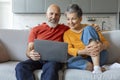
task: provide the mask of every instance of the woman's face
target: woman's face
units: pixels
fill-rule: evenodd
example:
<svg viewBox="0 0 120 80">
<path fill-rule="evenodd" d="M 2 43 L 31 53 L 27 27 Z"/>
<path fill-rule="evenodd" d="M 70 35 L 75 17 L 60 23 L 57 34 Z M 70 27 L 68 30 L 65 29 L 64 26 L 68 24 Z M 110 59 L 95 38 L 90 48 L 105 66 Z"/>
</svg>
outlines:
<svg viewBox="0 0 120 80">
<path fill-rule="evenodd" d="M 78 13 L 66 13 L 67 21 L 67 25 L 72 29 L 76 29 L 80 27 L 80 23 L 82 19 L 82 17 L 78 17 L 77 14 Z"/>
</svg>

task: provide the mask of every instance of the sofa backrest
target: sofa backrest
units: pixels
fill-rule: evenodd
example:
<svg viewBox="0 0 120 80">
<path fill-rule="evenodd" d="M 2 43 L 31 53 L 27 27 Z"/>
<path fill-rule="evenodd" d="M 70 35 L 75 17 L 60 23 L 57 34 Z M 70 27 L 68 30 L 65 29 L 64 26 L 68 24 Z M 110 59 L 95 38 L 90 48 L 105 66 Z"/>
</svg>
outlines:
<svg viewBox="0 0 120 80">
<path fill-rule="evenodd" d="M 0 41 L 2 41 L 7 50 L 7 51 L 10 56 L 11 60 L 18 60 L 22 61 L 27 59 L 26 54 L 27 43 L 28 39 L 29 31 L 28 29 L 22 30 L 6 29 L 0 29 Z M 119 59 L 120 61 L 120 30 L 112 30 L 114 31 L 109 31 L 103 32 L 103 34 L 108 41 L 109 41 L 111 46 L 109 47 L 108 52 L 109 52 L 108 57 L 107 63 L 109 64 L 114 62 Z"/>
<path fill-rule="evenodd" d="M 103 32 L 103 34 L 108 41 L 110 42 L 110 46 L 108 50 L 109 54 L 108 53 L 108 58 L 107 62 L 108 64 L 113 63 L 117 61 L 120 60 L 120 30 L 112 30 L 114 31 L 109 31 Z M 120 62 L 120 61 L 119 61 L 119 62 Z"/>
<path fill-rule="evenodd" d="M 26 50 L 28 38 L 29 30 L 28 29 L 22 30 L 8 29 L 0 29 L 0 39 L 4 45 L 5 47 L 6 48 L 11 60 L 22 60 L 20 61 L 25 60 L 27 59 L 26 54 Z"/>
</svg>

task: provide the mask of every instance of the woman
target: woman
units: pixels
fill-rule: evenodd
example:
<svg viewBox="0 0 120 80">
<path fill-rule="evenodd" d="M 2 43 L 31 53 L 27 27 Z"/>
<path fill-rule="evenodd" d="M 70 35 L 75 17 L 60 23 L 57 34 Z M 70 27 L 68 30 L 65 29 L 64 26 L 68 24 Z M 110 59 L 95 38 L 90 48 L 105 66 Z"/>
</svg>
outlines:
<svg viewBox="0 0 120 80">
<path fill-rule="evenodd" d="M 81 69 L 86 70 L 84 69 L 92 71 L 94 73 L 101 73 L 102 71 L 101 72 L 101 68 L 100 66 L 104 65 L 107 58 L 107 53 L 106 49 L 108 48 L 109 44 L 108 42 L 100 32 L 101 31 L 96 32 L 94 28 L 90 26 L 87 26 L 83 24 L 81 24 L 82 18 L 82 11 L 80 7 L 76 4 L 73 4 L 69 6 L 68 7 L 65 14 L 66 14 L 67 19 L 67 23 L 70 28 L 69 30 L 64 33 L 64 42 L 67 42 L 68 44 L 68 53 L 72 56 L 68 61 L 68 68 L 74 68 Z"/>
</svg>

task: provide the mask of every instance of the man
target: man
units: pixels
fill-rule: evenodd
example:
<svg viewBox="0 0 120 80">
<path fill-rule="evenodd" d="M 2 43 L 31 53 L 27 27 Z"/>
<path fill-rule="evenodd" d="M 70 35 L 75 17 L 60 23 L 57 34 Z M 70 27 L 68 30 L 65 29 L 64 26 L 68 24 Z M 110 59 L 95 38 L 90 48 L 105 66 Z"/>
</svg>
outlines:
<svg viewBox="0 0 120 80">
<path fill-rule="evenodd" d="M 28 46 L 26 55 L 29 57 L 29 60 L 21 62 L 16 66 L 16 74 L 17 80 L 35 80 L 35 78 L 33 74 L 33 71 L 38 69 L 42 69 L 43 71 L 41 76 L 41 80 L 58 80 L 58 72 L 62 67 L 62 63 L 55 62 L 45 61 L 40 60 L 40 56 L 39 53 L 35 52 L 34 49 L 34 39 L 41 39 L 48 40 L 59 41 L 63 41 L 63 35 L 66 30 L 68 30 L 68 27 L 64 25 L 58 24 L 60 17 L 60 9 L 57 5 L 53 4 L 49 6 L 47 10 L 46 16 L 48 20 L 47 23 L 44 23 L 40 25 L 33 28 L 30 33 L 28 40 Z"/>
<path fill-rule="evenodd" d="M 16 76 L 17 80 L 35 80 L 35 78 L 33 72 L 34 71 L 38 69 L 42 69 L 43 71 L 41 75 L 41 80 L 58 80 L 58 72 L 62 67 L 62 63 L 56 62 L 44 61 L 40 60 L 40 56 L 39 53 L 35 52 L 34 49 L 34 39 L 41 39 L 46 40 L 61 41 L 62 43 L 63 39 L 63 35 L 65 31 L 69 29 L 68 27 L 62 24 L 58 24 L 61 14 L 60 16 L 60 10 L 59 6 L 58 6 L 54 4 L 53 4 L 49 6 L 46 13 L 46 16 L 48 20 L 47 22 L 37 26 L 33 28 L 30 32 L 30 34 L 28 40 L 28 46 L 26 55 L 28 56 L 29 60 L 28 60 L 21 62 L 18 64 L 17 65 L 15 69 L 16 71 Z"/>
</svg>

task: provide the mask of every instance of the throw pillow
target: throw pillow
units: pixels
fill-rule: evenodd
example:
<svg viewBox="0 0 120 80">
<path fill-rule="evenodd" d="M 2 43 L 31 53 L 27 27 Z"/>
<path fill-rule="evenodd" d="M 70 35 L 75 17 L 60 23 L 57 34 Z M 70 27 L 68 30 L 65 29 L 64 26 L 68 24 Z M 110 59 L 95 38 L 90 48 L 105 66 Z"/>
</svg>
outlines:
<svg viewBox="0 0 120 80">
<path fill-rule="evenodd" d="M 0 42 L 0 63 L 3 62 L 8 61 L 10 59 L 9 55 L 8 55 L 4 45 L 3 45 L 1 41 Z"/>
<path fill-rule="evenodd" d="M 120 63 L 120 58 L 116 58 L 118 59 L 114 62 Z"/>
</svg>

